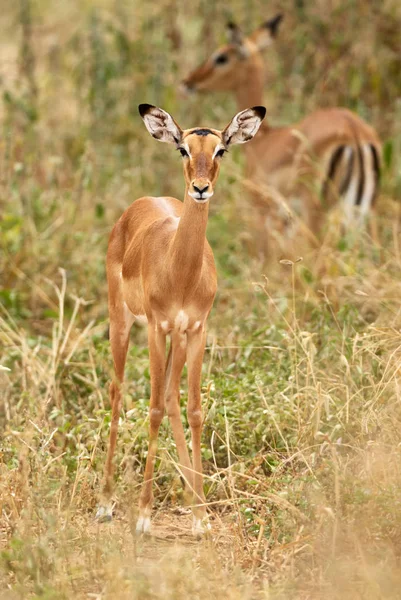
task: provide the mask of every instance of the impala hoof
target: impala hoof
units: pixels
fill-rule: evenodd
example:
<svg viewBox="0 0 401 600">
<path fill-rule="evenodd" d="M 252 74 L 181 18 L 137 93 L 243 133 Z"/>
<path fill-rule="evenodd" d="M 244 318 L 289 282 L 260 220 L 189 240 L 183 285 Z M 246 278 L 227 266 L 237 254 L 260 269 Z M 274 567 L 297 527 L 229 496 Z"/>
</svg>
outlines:
<svg viewBox="0 0 401 600">
<path fill-rule="evenodd" d="M 136 526 L 136 532 L 138 535 L 145 534 L 150 534 L 151 525 L 151 521 L 149 516 L 139 516 Z"/>
<path fill-rule="evenodd" d="M 99 506 L 98 510 L 97 510 L 95 519 L 100 523 L 108 522 L 112 520 L 112 507 L 110 506 Z"/>
<path fill-rule="evenodd" d="M 211 531 L 211 525 L 209 522 L 207 517 L 201 518 L 199 518 L 194 516 L 193 518 L 192 531 L 193 536 L 197 538 L 201 538 L 202 537 L 207 533 Z"/>
</svg>

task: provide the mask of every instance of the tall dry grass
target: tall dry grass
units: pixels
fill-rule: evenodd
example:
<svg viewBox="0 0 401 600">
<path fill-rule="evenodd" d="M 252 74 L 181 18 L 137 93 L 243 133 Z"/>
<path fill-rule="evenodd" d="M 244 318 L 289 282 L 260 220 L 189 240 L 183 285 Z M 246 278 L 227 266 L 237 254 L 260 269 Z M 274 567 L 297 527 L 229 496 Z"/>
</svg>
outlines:
<svg viewBox="0 0 401 600">
<path fill-rule="evenodd" d="M 400 307 L 400 244 L 399 225 L 400 161 L 399 4 L 390 0 L 379 5 L 358 0 L 312 3 L 286 1 L 267 9 L 262 2 L 220 4 L 163 2 L 153 6 L 118 1 L 53 3 L 24 1 L 1 11 L 1 157 L 0 422 L 2 427 L 0 497 L 0 593 L 3 598 L 250 598 L 289 599 L 398 598 L 400 583 Z M 140 540 L 132 533 L 146 450 L 149 376 L 145 331 L 133 331 L 118 444 L 114 523 L 101 527 L 93 521 L 110 421 L 107 386 L 112 370 L 108 344 L 104 255 L 111 226 L 130 202 L 144 193 L 181 195 L 183 182 L 176 156 L 150 140 L 138 120 L 135 106 L 143 100 L 160 104 L 186 126 L 198 121 L 223 124 L 236 109 L 230 97 L 201 97 L 184 104 L 175 94 L 176 81 L 222 38 L 225 19 L 236 17 L 248 31 L 277 9 L 286 11 L 285 26 L 275 48 L 265 55 L 268 69 L 266 100 L 272 123 L 291 122 L 316 106 L 348 105 L 373 123 L 384 139 L 384 172 L 378 208 L 379 247 L 366 234 L 341 236 L 333 220 L 324 233 L 320 250 L 306 253 L 302 261 L 265 267 L 247 252 L 253 238 L 245 223 L 249 208 L 242 186 L 242 153 L 227 156 L 212 207 L 208 233 L 219 269 L 219 293 L 211 316 L 203 379 L 205 485 L 213 529 L 212 537 L 196 544 L 189 535 L 190 517 L 182 509 L 183 491 L 176 465 L 177 457 L 167 424 L 163 425 L 156 468 L 154 537 Z"/>
</svg>

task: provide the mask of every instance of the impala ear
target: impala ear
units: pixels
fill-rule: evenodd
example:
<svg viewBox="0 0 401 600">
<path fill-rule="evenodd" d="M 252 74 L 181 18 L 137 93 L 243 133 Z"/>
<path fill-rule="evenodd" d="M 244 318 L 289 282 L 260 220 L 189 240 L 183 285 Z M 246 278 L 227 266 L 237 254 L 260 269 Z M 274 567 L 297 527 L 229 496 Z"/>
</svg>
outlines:
<svg viewBox="0 0 401 600">
<path fill-rule="evenodd" d="M 252 139 L 258 131 L 262 121 L 265 117 L 266 111 L 265 107 L 259 106 L 258 106 L 244 110 L 237 114 L 222 132 L 223 140 L 226 146 L 233 144 L 237 144 L 244 143 Z"/>
<path fill-rule="evenodd" d="M 241 45 L 243 42 L 244 38 L 242 33 L 238 25 L 231 21 L 227 23 L 226 32 L 227 30 L 227 36 L 229 43 L 236 45 Z"/>
<path fill-rule="evenodd" d="M 279 13 L 276 16 L 262 24 L 250 37 L 250 38 L 257 46 L 260 50 L 262 50 L 271 45 L 274 41 L 278 34 L 279 26 L 284 17 L 283 14 Z"/>
<path fill-rule="evenodd" d="M 277 15 L 263 24 L 263 27 L 269 30 L 271 35 L 273 38 L 277 37 L 278 31 L 279 26 L 284 17 L 283 13 L 278 13 Z"/>
<path fill-rule="evenodd" d="M 140 104 L 138 107 L 139 112 L 149 133 L 156 139 L 163 142 L 175 144 L 179 144 L 182 138 L 182 130 L 169 113 L 159 108 L 149 104 Z"/>
<path fill-rule="evenodd" d="M 245 43 L 245 39 L 238 25 L 233 22 L 229 22 L 226 28 L 228 41 L 236 47 L 237 51 L 242 58 L 246 57 L 249 53 Z"/>
</svg>

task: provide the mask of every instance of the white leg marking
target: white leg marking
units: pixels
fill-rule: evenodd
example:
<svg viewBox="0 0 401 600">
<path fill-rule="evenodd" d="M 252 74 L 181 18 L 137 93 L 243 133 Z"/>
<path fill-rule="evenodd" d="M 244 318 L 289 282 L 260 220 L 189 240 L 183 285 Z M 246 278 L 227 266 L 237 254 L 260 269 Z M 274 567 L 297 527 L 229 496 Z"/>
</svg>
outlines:
<svg viewBox="0 0 401 600">
<path fill-rule="evenodd" d="M 193 516 L 192 533 L 195 537 L 199 537 L 203 536 L 206 532 L 211 530 L 211 526 L 207 518 L 201 519 L 197 517 Z"/>
<path fill-rule="evenodd" d="M 169 329 L 169 323 L 166 319 L 164 322 L 163 320 L 160 324 L 162 331 L 165 331 L 163 332 L 167 333 Z"/>
<path fill-rule="evenodd" d="M 150 532 L 151 525 L 151 521 L 149 517 L 144 517 L 140 516 L 138 519 L 136 526 L 136 531 L 138 534 L 145 533 L 145 534 Z"/>
<path fill-rule="evenodd" d="M 196 321 L 193 326 L 192 329 L 192 331 L 195 331 L 200 328 L 201 324 L 201 321 Z"/>
<path fill-rule="evenodd" d="M 136 525 L 136 533 L 141 534 L 143 533 L 146 534 L 150 533 L 151 526 L 150 511 L 147 509 L 143 510 L 145 511 L 141 511 L 138 519 Z"/>
</svg>

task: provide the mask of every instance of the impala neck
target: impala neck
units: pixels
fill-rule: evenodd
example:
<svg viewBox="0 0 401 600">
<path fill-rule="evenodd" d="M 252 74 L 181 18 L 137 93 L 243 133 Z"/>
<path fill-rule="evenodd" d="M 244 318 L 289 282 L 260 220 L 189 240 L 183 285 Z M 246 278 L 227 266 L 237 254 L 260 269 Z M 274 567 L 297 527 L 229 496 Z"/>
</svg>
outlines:
<svg viewBox="0 0 401 600">
<path fill-rule="evenodd" d="M 263 99 L 263 91 L 265 75 L 262 57 L 257 56 L 254 61 L 249 64 L 246 71 L 246 76 L 242 84 L 236 88 L 235 93 L 238 109 L 240 111 L 253 106 L 261 106 L 264 104 Z M 255 157 L 259 157 L 260 147 L 264 142 L 264 135 L 267 135 L 271 129 L 266 119 L 264 119 L 261 125 L 258 133 L 255 138 L 245 145 L 245 153 L 248 165 L 248 169 L 252 171 L 254 167 Z"/>
<path fill-rule="evenodd" d="M 246 75 L 242 85 L 237 86 L 235 92 L 238 109 L 240 111 L 253 106 L 259 106 L 263 105 L 264 71 L 264 66 L 261 57 L 255 57 L 255 60 L 248 65 L 247 64 Z M 266 121 L 261 124 L 265 125 Z"/>
<path fill-rule="evenodd" d="M 171 252 L 172 270 L 179 275 L 179 280 L 183 282 L 185 288 L 189 288 L 200 276 L 203 263 L 204 250 L 206 239 L 206 230 L 208 218 L 209 201 L 202 204 L 196 202 L 188 193 L 188 188 L 186 188 L 185 193 L 183 212 L 173 242 Z"/>
</svg>

